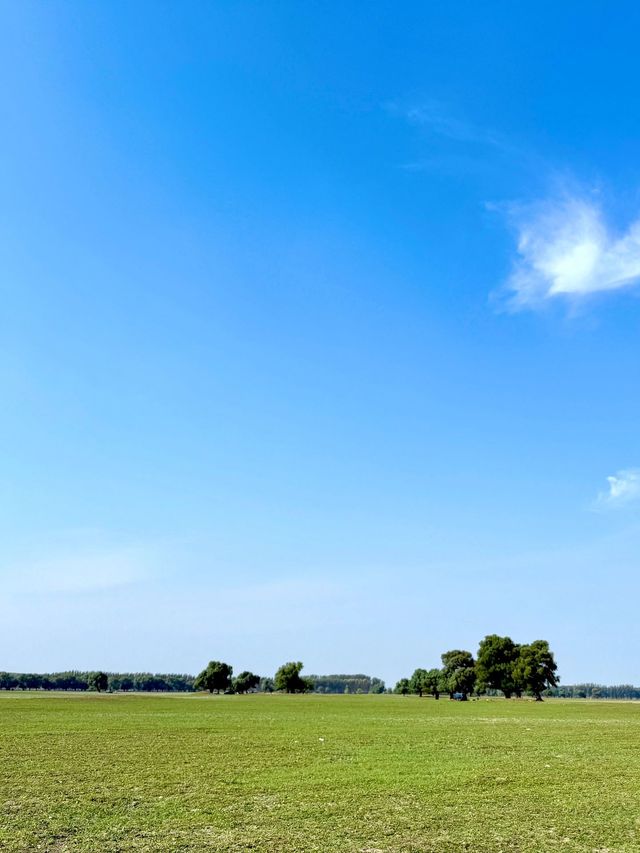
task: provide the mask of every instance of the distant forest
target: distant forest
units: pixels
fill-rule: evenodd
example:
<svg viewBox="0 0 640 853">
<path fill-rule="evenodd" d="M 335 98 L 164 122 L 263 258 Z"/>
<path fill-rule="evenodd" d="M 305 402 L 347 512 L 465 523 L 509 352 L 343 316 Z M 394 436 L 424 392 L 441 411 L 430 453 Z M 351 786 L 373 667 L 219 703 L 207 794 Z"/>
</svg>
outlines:
<svg viewBox="0 0 640 853">
<path fill-rule="evenodd" d="M 584 683 L 581 684 L 558 686 L 547 691 L 548 696 L 560 698 L 579 698 L 602 699 L 640 699 L 640 688 L 629 684 L 613 685 L 607 686 L 594 683 Z"/>
<path fill-rule="evenodd" d="M 308 677 L 313 684 L 313 692 L 334 694 L 341 693 L 367 694 L 368 693 L 380 694 L 385 692 L 385 682 L 378 678 L 360 674 L 350 675 L 342 674 L 340 675 L 310 675 Z"/>
<path fill-rule="evenodd" d="M 40 674 L 0 672 L 0 689 L 9 690 L 39 690 L 137 692 L 194 692 L 195 676 L 186 674 L 118 673 L 110 673 L 79 671 Z M 312 675 L 307 677 L 313 685 L 313 691 L 320 693 L 346 694 L 385 693 L 385 683 L 381 679 L 361 674 L 337 674 L 324 676 Z M 257 692 L 273 692 L 272 679 L 260 679 L 253 690 Z"/>
<path fill-rule="evenodd" d="M 73 671 L 40 674 L 0 672 L 0 689 L 87 691 L 92 690 L 159 692 L 193 692 L 194 676 L 183 674 L 121 673 L 110 673 L 79 671 Z"/>
</svg>

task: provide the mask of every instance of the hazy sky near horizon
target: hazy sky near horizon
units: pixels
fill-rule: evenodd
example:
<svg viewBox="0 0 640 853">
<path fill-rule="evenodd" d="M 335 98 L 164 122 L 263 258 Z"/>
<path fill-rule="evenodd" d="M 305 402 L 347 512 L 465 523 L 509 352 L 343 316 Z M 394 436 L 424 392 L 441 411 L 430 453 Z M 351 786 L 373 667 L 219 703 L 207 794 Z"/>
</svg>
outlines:
<svg viewBox="0 0 640 853">
<path fill-rule="evenodd" d="M 640 8 L 634 3 L 328 3 L 10 2 L 0 2 L 0 189 L 2 473 L 0 480 L 0 670 L 38 671 L 77 668 L 195 672 L 212 657 L 267 675 L 285 660 L 303 659 L 306 672 L 366 672 L 392 681 L 420 666 L 435 666 L 446 648 L 475 648 L 486 632 L 507 633 L 520 642 L 545 637 L 556 652 L 562 679 L 639 683 L 640 509 L 640 111 L 638 104 Z"/>
</svg>

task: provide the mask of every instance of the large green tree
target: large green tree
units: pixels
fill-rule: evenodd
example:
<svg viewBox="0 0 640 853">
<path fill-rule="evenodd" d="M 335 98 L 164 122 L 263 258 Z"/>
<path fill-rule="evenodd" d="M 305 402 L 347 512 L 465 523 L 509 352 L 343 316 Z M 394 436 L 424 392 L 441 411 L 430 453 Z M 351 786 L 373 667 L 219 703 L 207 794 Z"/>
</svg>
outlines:
<svg viewBox="0 0 640 853">
<path fill-rule="evenodd" d="M 548 688 L 557 686 L 559 680 L 556 674 L 557 666 L 554 656 L 550 649 L 547 640 L 537 640 L 529 644 L 520 646 L 518 657 L 513 669 L 514 681 L 518 688 L 530 692 L 538 701 L 542 701 L 542 692 Z"/>
<path fill-rule="evenodd" d="M 464 698 L 474 689 L 476 677 L 474 656 L 469 652 L 464 650 L 452 650 L 441 654 L 443 666 L 443 682 L 451 698 L 456 693 L 461 693 Z"/>
<path fill-rule="evenodd" d="M 260 677 L 249 671 L 242 671 L 233 681 L 233 688 L 236 693 L 242 694 L 257 688 L 260 683 Z"/>
<path fill-rule="evenodd" d="M 220 661 L 210 661 L 206 668 L 199 674 L 195 680 L 194 685 L 194 690 L 207 690 L 211 693 L 215 692 L 219 693 L 228 689 L 231 685 L 231 677 L 234 669 L 228 664 Z"/>
<path fill-rule="evenodd" d="M 517 686 L 514 676 L 514 668 L 519 656 L 519 646 L 509 637 L 492 634 L 486 636 L 480 643 L 476 663 L 477 688 L 480 693 L 488 689 L 501 690 L 506 698 L 510 698 L 517 690 Z"/>
<path fill-rule="evenodd" d="M 106 691 L 108 687 L 108 675 L 104 672 L 99 671 L 90 673 L 88 677 L 88 684 L 89 688 L 100 692 Z"/>
<path fill-rule="evenodd" d="M 274 681 L 275 690 L 290 693 L 301 693 L 313 691 L 313 680 L 302 677 L 300 673 L 303 667 L 303 662 L 288 662 L 282 665 L 275 674 Z"/>
</svg>

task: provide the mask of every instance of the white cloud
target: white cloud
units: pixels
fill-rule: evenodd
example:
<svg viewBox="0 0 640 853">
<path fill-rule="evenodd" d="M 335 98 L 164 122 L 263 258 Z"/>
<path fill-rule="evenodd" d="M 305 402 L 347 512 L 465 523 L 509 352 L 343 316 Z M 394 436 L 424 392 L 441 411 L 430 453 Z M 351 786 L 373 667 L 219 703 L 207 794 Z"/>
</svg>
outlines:
<svg viewBox="0 0 640 853">
<path fill-rule="evenodd" d="M 619 507 L 627 504 L 633 501 L 640 499 L 640 469 L 638 468 L 619 470 L 615 475 L 607 477 L 608 485 L 608 492 L 601 493 L 598 500 L 598 504 L 602 506 Z"/>
<path fill-rule="evenodd" d="M 518 230 L 517 250 L 519 258 L 508 283 L 508 289 L 511 293 L 510 305 L 516 308 L 535 307 L 553 298 L 562 297 L 575 300 L 589 295 L 627 288 L 640 282 L 640 219 L 634 220 L 623 235 L 614 235 L 604 220 L 601 208 L 591 200 L 569 196 L 562 199 L 511 211 Z"/>
</svg>

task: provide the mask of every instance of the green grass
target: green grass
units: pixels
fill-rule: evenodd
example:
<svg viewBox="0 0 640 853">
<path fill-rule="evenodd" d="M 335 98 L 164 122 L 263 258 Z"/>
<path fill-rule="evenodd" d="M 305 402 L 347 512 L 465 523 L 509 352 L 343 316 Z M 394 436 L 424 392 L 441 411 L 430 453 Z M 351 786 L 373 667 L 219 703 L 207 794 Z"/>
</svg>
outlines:
<svg viewBox="0 0 640 853">
<path fill-rule="evenodd" d="M 640 704 L 552 700 L 541 704 L 523 701 L 489 700 L 465 703 L 392 696 L 248 696 L 244 697 L 0 694 L 0 851 L 244 851 L 591 851 L 640 851 Z"/>
</svg>

